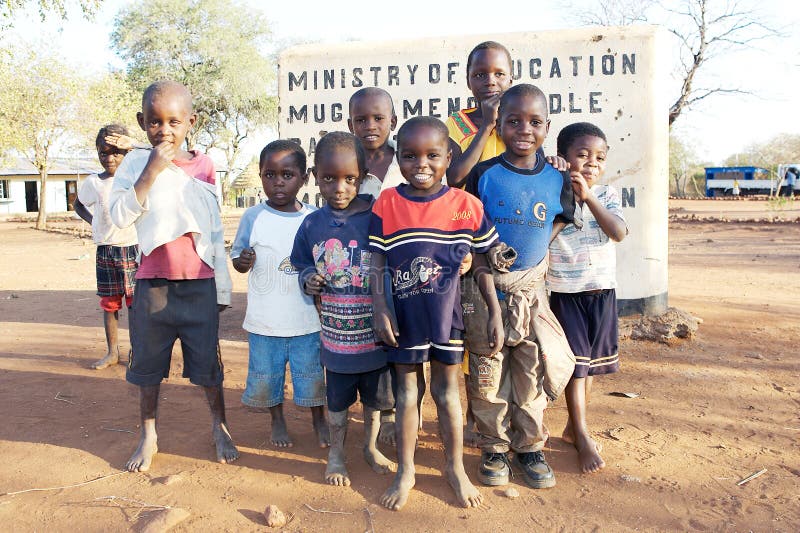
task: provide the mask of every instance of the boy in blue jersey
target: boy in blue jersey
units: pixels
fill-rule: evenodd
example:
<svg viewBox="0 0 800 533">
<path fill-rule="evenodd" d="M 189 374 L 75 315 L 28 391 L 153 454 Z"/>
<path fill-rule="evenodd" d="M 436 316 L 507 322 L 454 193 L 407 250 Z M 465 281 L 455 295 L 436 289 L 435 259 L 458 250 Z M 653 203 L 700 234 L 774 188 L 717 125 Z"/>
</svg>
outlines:
<svg viewBox="0 0 800 533">
<path fill-rule="evenodd" d="M 574 200 L 570 178 L 549 166 L 538 152 L 549 130 L 547 103 L 543 92 L 533 85 L 521 84 L 510 88 L 501 98 L 497 128 L 507 150 L 502 154 L 476 165 L 467 177 L 466 190 L 481 199 L 488 218 L 493 222 L 504 245 L 495 248 L 489 255 L 495 286 L 499 291 L 506 329 L 505 342 L 500 351 L 479 348 L 480 342 L 470 342 L 473 332 L 482 340 L 483 333 L 467 330 L 467 346 L 471 354 L 468 390 L 481 442 L 482 456 L 478 475 L 481 482 L 490 486 L 507 484 L 510 472 L 507 451 L 513 450 L 527 483 L 536 489 L 555 486 L 555 478 L 542 452 L 546 438 L 543 422 L 543 413 L 549 399 L 554 400 L 564 389 L 571 376 L 575 360 L 560 326 L 548 306 L 545 287 L 546 259 L 549 242 L 574 216 Z M 487 270 L 486 257 L 476 257 L 475 270 Z"/>
<path fill-rule="evenodd" d="M 462 414 L 458 391 L 458 380 L 463 354 L 463 323 L 461 312 L 459 269 L 465 256 L 472 250 L 480 257 L 497 241 L 497 235 L 478 200 L 460 190 L 448 187 L 441 182 L 451 158 L 447 127 L 440 121 L 430 117 L 415 117 L 405 123 L 398 132 L 398 160 L 402 174 L 408 183 L 382 192 L 373 207 L 369 241 L 373 254 L 370 278 L 374 299 L 374 326 L 378 339 L 389 346 L 387 358 L 396 368 L 396 434 L 398 469 L 394 482 L 381 498 L 382 505 L 396 511 L 403 507 L 415 482 L 414 456 L 418 426 L 418 378 L 426 361 L 431 361 L 431 393 L 435 401 L 447 463 L 444 472 L 459 502 L 463 507 L 475 507 L 482 502 L 481 495 L 468 479 L 463 466 Z M 490 274 L 485 270 L 476 274 L 476 283 L 489 310 L 487 327 L 489 344 L 496 347 L 503 337 L 499 305 Z M 389 313 L 382 277 L 387 267 L 392 277 L 392 295 L 396 319 Z"/>
</svg>

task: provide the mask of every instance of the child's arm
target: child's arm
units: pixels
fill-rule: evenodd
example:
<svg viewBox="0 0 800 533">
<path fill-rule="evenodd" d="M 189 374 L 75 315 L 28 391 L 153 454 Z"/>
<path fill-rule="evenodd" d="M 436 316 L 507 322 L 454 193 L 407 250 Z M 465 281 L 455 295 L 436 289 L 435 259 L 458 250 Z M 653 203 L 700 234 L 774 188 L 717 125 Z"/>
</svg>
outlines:
<svg viewBox="0 0 800 533">
<path fill-rule="evenodd" d="M 290 257 L 290 261 L 292 265 L 298 272 L 298 281 L 301 289 L 307 294 L 316 296 L 321 295 L 323 289 L 326 284 L 325 278 L 318 273 L 314 260 L 312 250 L 313 248 L 308 241 L 306 233 L 306 226 L 311 221 L 307 219 L 300 226 L 296 235 Z"/>
<path fill-rule="evenodd" d="M 570 176 L 575 194 L 576 200 L 582 201 L 584 205 L 588 206 L 604 233 L 612 240 L 616 242 L 622 241 L 628 233 L 626 222 L 608 210 L 597 198 L 592 192 L 584 178 L 579 172 L 571 172 Z"/>
<path fill-rule="evenodd" d="M 373 327 L 376 334 L 377 340 L 394 347 L 399 346 L 397 339 L 399 335 L 397 323 L 387 304 L 383 274 L 386 267 L 386 258 L 383 254 L 373 251 L 369 275 L 369 281 L 373 298 Z"/>
<path fill-rule="evenodd" d="M 74 210 L 76 214 L 86 222 L 91 225 L 92 223 L 93 217 L 91 213 L 83 203 L 77 198 L 76 198 L 73 205 Z"/>
<path fill-rule="evenodd" d="M 558 234 L 566 227 L 567 223 L 562 221 L 555 221 L 554 223 L 548 243 L 552 243 Z"/>
<path fill-rule="evenodd" d="M 255 219 L 255 211 L 249 210 L 244 213 L 240 221 L 236 235 L 232 244 L 230 254 L 233 266 L 235 270 L 241 273 L 247 273 L 253 266 L 256 260 L 256 255 L 255 251 L 250 244 L 250 237 Z"/>
<path fill-rule="evenodd" d="M 138 201 L 143 206 L 149 191 L 154 183 L 157 176 L 170 165 L 172 160 L 177 156 L 177 148 L 171 143 L 165 141 L 153 147 L 147 162 L 141 174 L 135 182 L 133 187 Z"/>
<path fill-rule="evenodd" d="M 504 337 L 504 333 L 501 312 L 491 272 L 486 255 L 483 253 L 476 253 L 473 262 L 473 275 L 483 298 L 487 305 L 489 313 L 489 320 L 487 326 L 488 339 L 489 345 L 497 351 L 502 348 Z"/>
</svg>

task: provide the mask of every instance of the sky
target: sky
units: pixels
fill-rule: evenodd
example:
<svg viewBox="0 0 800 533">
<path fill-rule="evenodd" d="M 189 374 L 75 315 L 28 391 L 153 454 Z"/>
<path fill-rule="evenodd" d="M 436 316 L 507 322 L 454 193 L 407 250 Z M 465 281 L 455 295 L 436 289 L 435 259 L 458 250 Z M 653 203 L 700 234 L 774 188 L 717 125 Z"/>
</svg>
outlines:
<svg viewBox="0 0 800 533">
<path fill-rule="evenodd" d="M 697 87 L 733 87 L 752 94 L 716 94 L 684 112 L 671 130 L 694 148 L 700 160 L 720 164 L 728 156 L 754 143 L 762 143 L 779 134 L 800 134 L 800 4 L 783 0 L 740 0 L 740 5 L 756 10 L 760 18 L 773 28 L 781 30 L 786 36 L 758 42 L 755 49 L 724 51 L 704 66 Z M 405 0 L 393 5 L 391 11 L 377 10 L 370 2 L 307 0 L 303 2 L 265 2 L 245 0 L 249 4 L 264 11 L 278 42 L 307 41 L 334 42 L 354 41 L 379 41 L 444 36 L 561 29 L 580 26 L 580 7 L 592 5 L 595 0 L 574 0 L 568 10 L 560 0 L 504 0 L 504 13 L 492 19 L 484 13 L 486 4 L 472 0 L 456 3 L 425 0 Z M 108 45 L 114 17 L 122 7 L 132 4 L 132 0 L 106 0 L 93 21 L 82 20 L 76 15 L 65 21 L 40 22 L 34 12 L 16 20 L 13 37 L 24 41 L 43 37 L 51 47 L 58 49 L 71 62 L 88 72 L 98 73 L 111 66 L 120 68 L 125 66 Z M 679 86 L 676 78 L 669 92 L 677 98 Z M 678 0 L 665 0 L 663 4 L 677 6 Z M 668 68 L 674 72 L 678 62 Z M 652 19 L 651 23 L 668 22 Z M 711 0 L 719 4 L 727 0 Z"/>
</svg>

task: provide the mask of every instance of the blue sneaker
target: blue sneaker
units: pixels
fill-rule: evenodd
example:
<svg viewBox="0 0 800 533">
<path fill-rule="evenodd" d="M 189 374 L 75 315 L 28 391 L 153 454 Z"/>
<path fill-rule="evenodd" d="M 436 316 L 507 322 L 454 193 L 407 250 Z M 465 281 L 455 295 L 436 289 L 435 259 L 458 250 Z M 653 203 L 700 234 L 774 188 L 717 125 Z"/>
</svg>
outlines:
<svg viewBox="0 0 800 533">
<path fill-rule="evenodd" d="M 526 483 L 533 488 L 550 488 L 555 486 L 556 482 L 553 470 L 549 466 L 542 451 L 517 453 L 515 458 L 516 462 L 522 470 Z"/>
</svg>

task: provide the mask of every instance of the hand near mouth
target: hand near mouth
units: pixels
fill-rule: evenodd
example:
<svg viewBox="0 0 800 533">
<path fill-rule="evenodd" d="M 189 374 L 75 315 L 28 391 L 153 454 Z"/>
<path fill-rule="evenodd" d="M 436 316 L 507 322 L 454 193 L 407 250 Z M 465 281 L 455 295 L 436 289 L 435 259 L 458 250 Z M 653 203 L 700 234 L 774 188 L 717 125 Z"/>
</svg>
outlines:
<svg viewBox="0 0 800 533">
<path fill-rule="evenodd" d="M 576 199 L 582 202 L 586 200 L 590 193 L 590 188 L 584 176 L 578 171 L 574 170 L 570 172 L 570 177 L 574 193 Z"/>
</svg>

